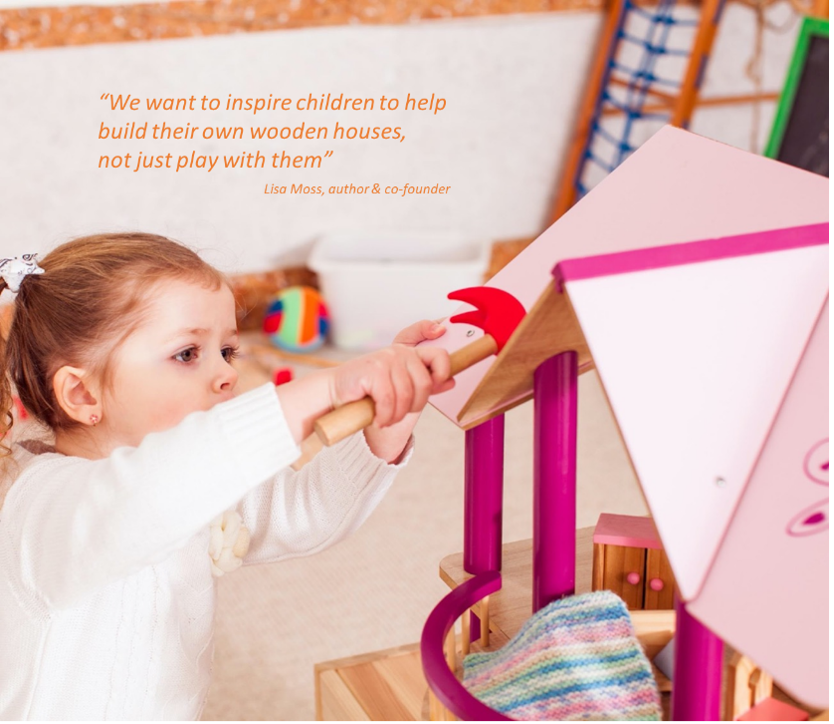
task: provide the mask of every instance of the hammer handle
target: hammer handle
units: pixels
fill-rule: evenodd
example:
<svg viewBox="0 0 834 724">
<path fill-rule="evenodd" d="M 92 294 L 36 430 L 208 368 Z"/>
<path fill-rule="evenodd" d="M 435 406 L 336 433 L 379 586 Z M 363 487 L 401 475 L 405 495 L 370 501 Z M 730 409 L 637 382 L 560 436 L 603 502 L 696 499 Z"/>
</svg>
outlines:
<svg viewBox="0 0 834 724">
<path fill-rule="evenodd" d="M 315 432 L 326 446 L 330 446 L 363 429 L 371 424 L 375 416 L 375 406 L 371 396 L 364 399 L 348 403 L 320 417 L 314 424 Z M 460 372 L 490 356 L 497 353 L 497 344 L 491 335 L 486 335 L 450 355 L 451 376 L 455 376 Z"/>
<path fill-rule="evenodd" d="M 450 359 L 451 367 L 450 376 L 454 377 L 462 371 L 485 359 L 490 356 L 498 353 L 498 347 L 494 338 L 489 334 L 484 334 L 482 337 L 466 346 L 457 350 L 450 355 Z"/>
</svg>

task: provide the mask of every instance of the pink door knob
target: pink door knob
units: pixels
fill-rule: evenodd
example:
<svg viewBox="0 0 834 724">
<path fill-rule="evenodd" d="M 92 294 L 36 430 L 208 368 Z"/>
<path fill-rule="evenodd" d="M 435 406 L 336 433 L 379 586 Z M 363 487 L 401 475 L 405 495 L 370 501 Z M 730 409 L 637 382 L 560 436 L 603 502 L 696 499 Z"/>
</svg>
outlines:
<svg viewBox="0 0 834 724">
<path fill-rule="evenodd" d="M 656 592 L 662 591 L 664 587 L 664 583 L 661 579 L 657 578 L 653 578 L 649 583 L 650 588 Z"/>
<path fill-rule="evenodd" d="M 636 572 L 630 572 L 626 577 L 627 582 L 632 585 L 637 585 L 640 581 L 640 574 Z"/>
</svg>

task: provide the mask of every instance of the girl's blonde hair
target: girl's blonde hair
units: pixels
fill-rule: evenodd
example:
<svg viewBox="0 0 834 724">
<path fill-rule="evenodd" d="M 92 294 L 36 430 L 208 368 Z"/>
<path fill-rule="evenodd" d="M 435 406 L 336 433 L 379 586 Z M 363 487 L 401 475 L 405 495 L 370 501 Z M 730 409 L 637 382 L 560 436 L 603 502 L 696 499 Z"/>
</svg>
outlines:
<svg viewBox="0 0 834 724">
<path fill-rule="evenodd" d="M 185 280 L 216 288 L 228 283 L 225 277 L 190 249 L 165 237 L 142 233 L 114 233 L 88 236 L 72 240 L 54 249 L 39 263 L 45 273 L 24 278 L 14 303 L 14 311 L 4 350 L 0 338 L 0 458 L 9 455 L 8 434 L 12 426 L 12 382 L 26 411 L 53 430 L 67 429 L 76 424 L 57 403 L 52 386 L 53 375 L 65 364 L 89 369 L 106 384 L 109 357 L 140 323 L 155 284 L 164 280 Z M 6 287 L 0 278 L 0 293 Z"/>
</svg>

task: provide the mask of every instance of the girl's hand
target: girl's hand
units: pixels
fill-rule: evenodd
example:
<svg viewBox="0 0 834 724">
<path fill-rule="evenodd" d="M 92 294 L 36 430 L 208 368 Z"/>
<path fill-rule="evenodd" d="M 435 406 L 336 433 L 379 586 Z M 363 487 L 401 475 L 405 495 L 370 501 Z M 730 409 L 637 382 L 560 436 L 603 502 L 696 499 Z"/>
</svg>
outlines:
<svg viewBox="0 0 834 724">
<path fill-rule="evenodd" d="M 391 366 L 390 387 L 386 387 L 393 397 L 384 403 L 383 410 L 375 397 L 376 417 L 374 424 L 365 429 L 364 434 L 369 447 L 376 456 L 391 463 L 398 463 L 419 416 L 419 412 L 425 405 L 429 395 L 447 391 L 454 386 L 454 378 L 448 378 L 450 367 L 448 352 L 439 348 L 423 347 L 415 350 L 415 345 L 424 340 L 436 339 L 445 333 L 444 326 L 425 319 L 402 330 L 395 338 L 393 345 L 382 352 L 398 361 Z M 404 382 L 403 369 L 396 366 L 403 360 L 410 382 Z M 399 417 L 403 409 L 407 413 Z M 382 383 L 380 389 L 386 386 Z"/>
<path fill-rule="evenodd" d="M 439 338 L 446 331 L 442 325 L 425 320 L 408 327 L 398 334 L 392 346 L 350 361 L 335 368 L 330 384 L 330 399 L 334 408 L 368 396 L 373 398 L 375 406 L 374 426 L 378 428 L 388 427 L 403 420 L 408 414 L 422 410 L 430 395 L 446 391 L 454 387 L 454 380 L 449 378 L 450 366 L 448 351 L 430 347 L 414 348 L 420 341 Z M 410 427 L 403 444 L 410 434 Z"/>
<path fill-rule="evenodd" d="M 427 403 L 429 395 L 447 391 L 454 386 L 454 380 L 449 378 L 450 362 L 448 353 L 444 349 L 428 347 L 415 348 L 417 342 L 439 338 L 445 331 L 444 326 L 428 321 L 423 321 L 408 327 L 398 334 L 392 346 L 350 361 L 334 368 L 309 375 L 276 388 L 290 431 L 299 444 L 311 435 L 315 421 L 335 407 L 369 396 L 375 401 L 375 420 L 364 434 L 370 448 L 376 456 L 390 462 L 395 462 L 400 458 L 418 418 L 418 413 Z"/>
</svg>

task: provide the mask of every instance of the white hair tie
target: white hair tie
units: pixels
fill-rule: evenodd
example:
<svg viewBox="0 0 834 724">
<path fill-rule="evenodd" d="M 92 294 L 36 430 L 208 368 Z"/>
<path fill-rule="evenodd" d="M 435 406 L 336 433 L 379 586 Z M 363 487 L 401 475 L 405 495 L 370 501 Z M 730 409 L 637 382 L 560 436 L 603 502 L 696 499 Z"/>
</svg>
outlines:
<svg viewBox="0 0 834 724">
<path fill-rule="evenodd" d="M 15 293 L 19 291 L 21 283 L 26 276 L 34 274 L 43 274 L 44 270 L 37 264 L 37 253 L 25 254 L 20 257 L 6 258 L 0 258 L 0 275 L 10 290 Z"/>
</svg>

